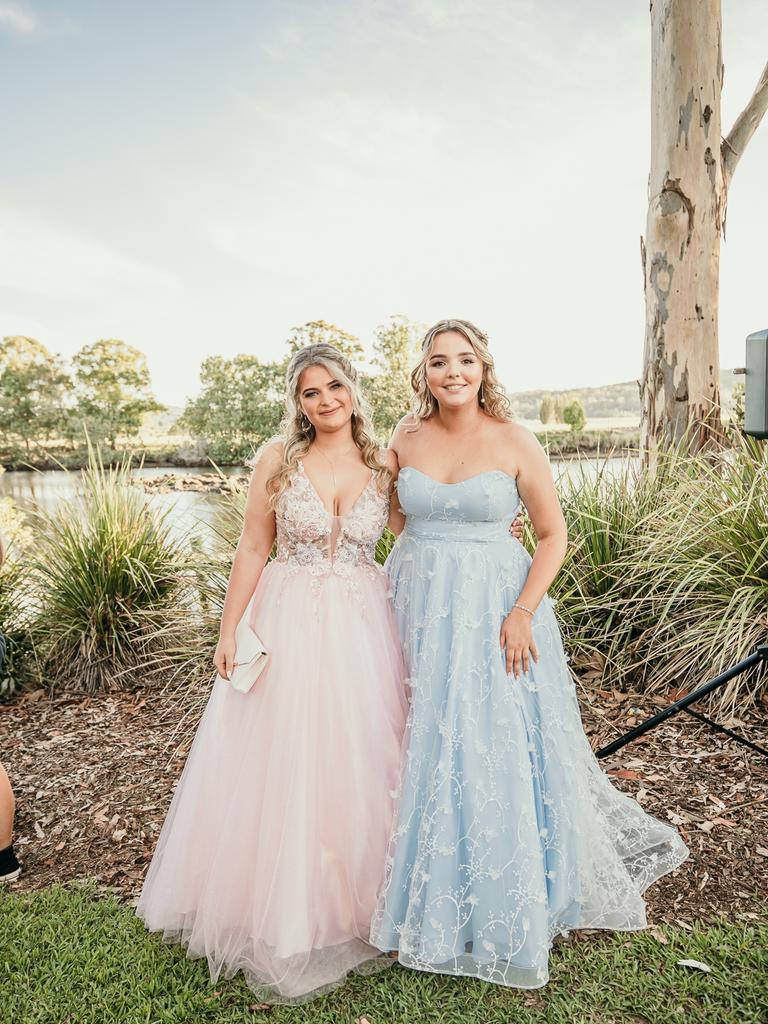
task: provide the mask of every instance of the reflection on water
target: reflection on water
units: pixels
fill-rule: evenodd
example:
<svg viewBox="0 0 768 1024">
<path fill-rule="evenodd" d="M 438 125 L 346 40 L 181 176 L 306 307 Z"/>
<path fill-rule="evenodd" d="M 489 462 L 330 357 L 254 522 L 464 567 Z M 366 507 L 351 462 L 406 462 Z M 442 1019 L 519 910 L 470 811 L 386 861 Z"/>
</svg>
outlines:
<svg viewBox="0 0 768 1024">
<path fill-rule="evenodd" d="M 53 470 L 49 471 L 25 471 L 0 473 L 0 498 L 10 497 L 21 510 L 38 510 L 48 513 L 54 512 L 60 500 L 74 497 L 80 485 L 80 471 Z M 176 532 L 182 534 L 199 523 L 210 524 L 223 495 L 186 491 L 163 493 L 146 495 L 149 503 L 161 509 L 173 509 L 174 514 L 170 521 Z M 134 470 L 133 476 L 144 478 L 160 477 L 172 473 L 179 476 L 196 475 L 213 472 L 210 466 L 194 466 L 182 468 L 152 467 Z M 244 471 L 242 467 L 225 467 L 220 470 L 224 476 L 236 475 Z"/>
<path fill-rule="evenodd" d="M 49 514 L 54 513 L 62 500 L 74 497 L 79 489 L 81 476 L 79 471 L 54 470 L 41 472 L 29 471 L 0 473 L 0 498 L 11 498 L 21 511 L 39 510 Z M 176 539 L 186 538 L 192 533 L 197 534 L 207 549 L 212 539 L 211 529 L 226 497 L 220 494 L 189 491 L 172 491 L 168 493 L 154 493 L 145 495 L 148 504 L 159 509 L 173 511 L 166 521 Z M 134 476 L 146 478 L 157 477 L 172 473 L 182 476 L 212 472 L 210 465 L 179 469 L 154 467 L 134 470 Z M 241 467 L 228 467 L 221 470 L 224 475 L 235 475 L 244 471 Z"/>
<path fill-rule="evenodd" d="M 80 475 L 78 471 L 55 470 L 42 472 L 30 471 L 0 473 L 0 498 L 11 497 L 20 509 L 38 509 L 49 513 L 54 512 L 60 500 L 74 496 L 79 486 Z M 175 491 L 168 493 L 147 495 L 147 500 L 158 508 L 174 510 L 170 521 L 176 532 L 182 534 L 201 523 L 210 526 L 223 499 L 221 494 L 184 491 Z M 597 473 L 599 469 L 608 475 L 614 475 L 627 465 L 627 460 L 618 457 L 607 459 L 589 459 L 552 461 L 552 470 L 556 479 L 577 479 L 582 472 L 588 475 Z M 156 477 L 171 473 L 181 476 L 211 473 L 211 466 L 195 466 L 182 468 L 142 468 L 134 471 L 134 476 L 146 478 Z M 225 467 L 220 471 L 225 475 L 237 475 L 244 471 L 242 467 Z"/>
</svg>

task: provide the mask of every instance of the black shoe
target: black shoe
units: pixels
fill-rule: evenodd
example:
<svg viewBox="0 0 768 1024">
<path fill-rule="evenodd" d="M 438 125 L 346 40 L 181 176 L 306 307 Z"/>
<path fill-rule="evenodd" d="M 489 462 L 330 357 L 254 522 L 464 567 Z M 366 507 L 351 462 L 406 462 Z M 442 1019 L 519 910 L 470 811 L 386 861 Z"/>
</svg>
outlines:
<svg viewBox="0 0 768 1024">
<path fill-rule="evenodd" d="M 15 855 L 12 845 L 0 851 L 0 883 L 13 881 L 18 878 L 21 872 L 21 867 Z"/>
</svg>

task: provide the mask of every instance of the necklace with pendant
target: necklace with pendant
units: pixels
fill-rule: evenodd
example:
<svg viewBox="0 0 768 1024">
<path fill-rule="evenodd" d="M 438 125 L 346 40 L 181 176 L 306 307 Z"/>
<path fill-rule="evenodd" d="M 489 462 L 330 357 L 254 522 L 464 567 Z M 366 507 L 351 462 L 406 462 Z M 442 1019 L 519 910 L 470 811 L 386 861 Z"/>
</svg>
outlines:
<svg viewBox="0 0 768 1024">
<path fill-rule="evenodd" d="M 313 449 L 317 451 L 323 456 L 330 466 L 333 488 L 333 493 L 335 498 L 337 487 L 337 482 L 335 473 L 333 460 L 316 444 Z M 353 446 L 336 456 L 337 459 L 346 456 L 358 448 L 355 444 Z"/>
</svg>

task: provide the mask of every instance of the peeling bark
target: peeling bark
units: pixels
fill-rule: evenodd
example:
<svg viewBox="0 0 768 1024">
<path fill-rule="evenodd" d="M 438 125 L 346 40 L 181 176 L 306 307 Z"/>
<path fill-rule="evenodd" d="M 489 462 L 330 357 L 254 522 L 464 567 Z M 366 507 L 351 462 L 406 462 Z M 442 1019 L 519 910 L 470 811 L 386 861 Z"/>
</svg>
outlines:
<svg viewBox="0 0 768 1024">
<path fill-rule="evenodd" d="M 652 37 L 652 159 L 650 177 L 650 196 L 644 245 L 646 316 L 644 370 L 641 382 L 642 418 L 642 443 L 648 463 L 653 464 L 658 447 L 678 444 L 688 435 L 691 423 L 701 419 L 719 430 L 719 390 L 717 376 L 702 372 L 702 366 L 717 365 L 717 296 L 722 178 L 709 141 L 720 137 L 720 0 L 702 0 L 693 8 L 680 0 L 655 0 L 651 7 Z"/>
<path fill-rule="evenodd" d="M 652 149 L 646 234 L 641 244 L 646 310 L 644 368 L 640 386 L 642 408 L 641 441 L 647 465 L 654 466 L 658 448 L 685 443 L 690 450 L 698 450 L 721 436 L 718 334 L 718 308 L 720 241 L 725 229 L 727 190 L 740 156 L 768 107 L 768 63 L 749 103 L 720 147 L 723 73 L 720 0 L 651 0 L 652 55 Z"/>
</svg>

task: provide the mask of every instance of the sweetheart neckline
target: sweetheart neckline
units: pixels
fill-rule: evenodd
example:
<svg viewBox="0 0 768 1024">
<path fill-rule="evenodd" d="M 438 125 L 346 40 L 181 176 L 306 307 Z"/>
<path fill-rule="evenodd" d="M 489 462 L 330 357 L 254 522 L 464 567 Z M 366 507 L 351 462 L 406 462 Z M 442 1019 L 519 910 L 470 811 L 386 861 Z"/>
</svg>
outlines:
<svg viewBox="0 0 768 1024">
<path fill-rule="evenodd" d="M 506 477 L 510 480 L 517 486 L 515 477 L 503 470 L 495 469 L 484 471 L 458 481 L 450 482 L 446 482 L 438 480 L 427 473 L 413 466 L 403 466 L 399 472 L 401 473 L 407 470 L 418 473 L 427 479 L 440 486 L 450 487 L 466 483 L 490 474 L 500 474 Z"/>
</svg>

